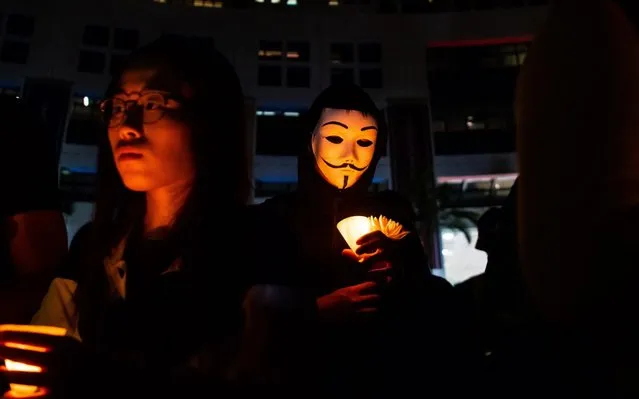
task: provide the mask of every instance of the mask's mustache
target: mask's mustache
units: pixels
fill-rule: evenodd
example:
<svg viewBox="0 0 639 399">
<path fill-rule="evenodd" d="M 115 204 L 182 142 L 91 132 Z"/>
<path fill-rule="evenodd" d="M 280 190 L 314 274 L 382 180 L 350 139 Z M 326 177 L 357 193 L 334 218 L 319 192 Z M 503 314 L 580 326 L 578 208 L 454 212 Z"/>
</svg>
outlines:
<svg viewBox="0 0 639 399">
<path fill-rule="evenodd" d="M 322 159 L 325 163 L 327 165 L 332 168 L 337 169 L 345 168 L 349 168 L 360 172 L 365 170 L 367 168 L 365 167 L 359 168 L 354 165 L 350 163 L 344 163 L 340 165 L 335 165 L 328 162 L 322 158 Z"/>
</svg>

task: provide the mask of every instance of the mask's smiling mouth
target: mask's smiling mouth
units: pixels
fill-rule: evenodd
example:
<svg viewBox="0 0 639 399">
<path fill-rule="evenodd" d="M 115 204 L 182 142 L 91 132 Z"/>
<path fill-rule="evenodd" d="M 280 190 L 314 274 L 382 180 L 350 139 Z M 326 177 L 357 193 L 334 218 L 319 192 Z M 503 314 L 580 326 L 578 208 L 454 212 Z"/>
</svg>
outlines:
<svg viewBox="0 0 639 399">
<path fill-rule="evenodd" d="M 349 168 L 360 172 L 364 171 L 367 167 L 365 167 L 359 168 L 354 165 L 350 163 L 344 163 L 340 165 L 335 165 L 330 163 L 323 158 L 321 158 L 324 163 L 328 166 L 334 169 L 342 169 Z"/>
</svg>

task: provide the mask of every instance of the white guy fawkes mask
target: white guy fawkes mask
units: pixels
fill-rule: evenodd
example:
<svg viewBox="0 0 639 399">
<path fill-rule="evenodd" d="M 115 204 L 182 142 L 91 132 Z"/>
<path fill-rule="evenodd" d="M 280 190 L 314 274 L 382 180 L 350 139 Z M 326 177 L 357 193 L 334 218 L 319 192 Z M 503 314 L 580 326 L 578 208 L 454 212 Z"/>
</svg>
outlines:
<svg viewBox="0 0 639 399">
<path fill-rule="evenodd" d="M 377 124 L 372 116 L 364 116 L 362 112 L 327 108 L 323 110 L 312 136 L 312 150 L 315 157 L 317 168 L 326 181 L 339 189 L 344 189 L 352 186 L 359 180 L 371 163 L 375 150 L 378 131 Z"/>
</svg>

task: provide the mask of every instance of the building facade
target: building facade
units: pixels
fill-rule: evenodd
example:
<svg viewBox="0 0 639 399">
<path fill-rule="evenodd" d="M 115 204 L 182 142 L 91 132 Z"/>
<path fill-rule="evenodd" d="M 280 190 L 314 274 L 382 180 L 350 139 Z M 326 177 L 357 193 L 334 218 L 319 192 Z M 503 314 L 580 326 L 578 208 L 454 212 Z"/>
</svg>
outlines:
<svg viewBox="0 0 639 399">
<path fill-rule="evenodd" d="M 367 90 L 382 109 L 395 100 L 417 99 L 428 102 L 435 155 L 434 171 L 440 184 L 448 184 L 456 194 L 446 199 L 444 206 L 484 207 L 500 203 L 516 175 L 516 163 L 512 104 L 515 80 L 531 39 L 544 20 L 547 1 L 539 0 L 115 0 L 106 2 L 94 0 L 11 0 L 0 4 L 0 90 L 18 96 L 42 109 L 60 155 L 60 183 L 75 209 L 69 220 L 70 235 L 91 216 L 95 177 L 96 139 L 102 128 L 95 116 L 97 104 L 114 72 L 130 51 L 163 35 L 184 35 L 223 52 L 236 68 L 247 97 L 247 116 L 254 145 L 253 167 L 256 201 L 296 187 L 296 158 L 290 135 L 299 134 L 300 116 L 320 91 L 334 81 L 353 81 Z M 390 156 L 382 158 L 375 177 L 376 189 L 393 187 Z"/>
</svg>

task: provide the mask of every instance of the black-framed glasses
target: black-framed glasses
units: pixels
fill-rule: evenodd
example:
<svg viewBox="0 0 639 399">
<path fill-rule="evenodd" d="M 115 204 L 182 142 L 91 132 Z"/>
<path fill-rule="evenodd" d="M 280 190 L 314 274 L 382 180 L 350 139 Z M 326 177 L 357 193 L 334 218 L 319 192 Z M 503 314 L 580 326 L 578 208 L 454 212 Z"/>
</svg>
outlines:
<svg viewBox="0 0 639 399">
<path fill-rule="evenodd" d="M 174 99 L 168 92 L 164 92 L 154 91 L 155 92 L 140 93 L 138 99 L 134 100 L 125 100 L 115 97 L 103 100 L 100 105 L 100 109 L 105 123 L 108 123 L 109 128 L 117 127 L 124 123 L 128 112 L 133 107 L 139 107 L 142 112 L 142 122 L 145 124 L 151 124 L 157 122 L 162 119 L 167 112 L 177 110 L 174 108 L 168 108 L 169 101 Z"/>
</svg>

